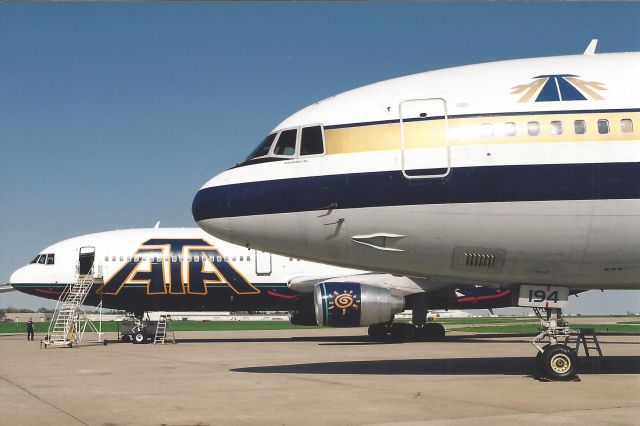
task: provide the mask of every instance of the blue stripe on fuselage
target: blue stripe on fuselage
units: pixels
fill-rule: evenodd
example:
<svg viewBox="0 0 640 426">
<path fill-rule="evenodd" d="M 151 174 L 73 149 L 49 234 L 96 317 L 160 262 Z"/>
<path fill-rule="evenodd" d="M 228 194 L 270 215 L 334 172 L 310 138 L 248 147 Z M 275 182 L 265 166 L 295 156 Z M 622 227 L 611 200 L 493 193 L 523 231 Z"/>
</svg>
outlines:
<svg viewBox="0 0 640 426">
<path fill-rule="evenodd" d="M 261 181 L 212 187 L 200 190 L 195 196 L 192 207 L 193 218 L 197 221 L 214 218 L 322 210 L 327 210 L 331 206 L 339 209 L 409 205 L 534 201 L 617 199 L 640 199 L 640 163 L 597 163 L 593 164 L 560 164 L 493 166 L 453 168 L 447 178 L 407 179 L 398 171 L 388 171 L 318 176 Z"/>
</svg>

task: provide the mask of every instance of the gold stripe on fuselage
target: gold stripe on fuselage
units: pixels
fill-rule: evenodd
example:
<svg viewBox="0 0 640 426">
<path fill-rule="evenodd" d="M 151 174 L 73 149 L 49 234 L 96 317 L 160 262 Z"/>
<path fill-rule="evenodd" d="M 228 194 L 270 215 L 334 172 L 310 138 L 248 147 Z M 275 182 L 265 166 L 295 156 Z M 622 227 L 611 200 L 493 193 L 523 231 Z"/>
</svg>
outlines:
<svg viewBox="0 0 640 426">
<path fill-rule="evenodd" d="M 448 118 L 449 143 L 453 146 L 488 144 L 513 144 L 546 142 L 621 141 L 638 139 L 640 123 L 640 112 L 609 112 L 599 113 L 551 114 L 457 118 Z M 338 154 L 400 149 L 400 124 L 396 122 L 330 129 L 325 129 L 326 154 Z M 445 145 L 445 124 L 444 119 L 404 122 L 404 145 L 406 149 L 440 147 Z M 585 120 L 587 131 L 583 134 L 575 134 L 574 125 L 575 120 Z M 540 130 L 537 136 L 528 136 L 528 122 L 538 122 Z M 621 132 L 621 123 L 622 119 L 631 119 L 633 123 L 633 132 Z M 562 135 L 556 135 L 551 132 L 551 121 L 562 121 Z M 609 133 L 601 134 L 598 130 L 598 120 L 604 120 L 609 122 Z M 506 123 L 514 123 L 516 131 L 515 136 L 507 136 L 504 132 Z M 483 135 L 483 125 L 492 125 L 493 135 Z"/>
</svg>

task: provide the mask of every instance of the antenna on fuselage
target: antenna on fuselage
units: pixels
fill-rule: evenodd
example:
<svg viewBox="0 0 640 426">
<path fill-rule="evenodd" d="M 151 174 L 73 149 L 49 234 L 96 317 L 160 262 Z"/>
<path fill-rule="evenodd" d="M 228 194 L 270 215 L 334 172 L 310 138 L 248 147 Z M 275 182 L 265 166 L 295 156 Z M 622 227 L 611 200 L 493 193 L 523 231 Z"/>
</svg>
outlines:
<svg viewBox="0 0 640 426">
<path fill-rule="evenodd" d="M 159 221 L 155 224 L 154 229 L 158 229 L 160 225 L 160 221 Z"/>
<path fill-rule="evenodd" d="M 598 39 L 592 39 L 591 41 L 585 50 L 583 54 L 586 55 L 594 55 L 595 53 L 598 42 Z"/>
</svg>

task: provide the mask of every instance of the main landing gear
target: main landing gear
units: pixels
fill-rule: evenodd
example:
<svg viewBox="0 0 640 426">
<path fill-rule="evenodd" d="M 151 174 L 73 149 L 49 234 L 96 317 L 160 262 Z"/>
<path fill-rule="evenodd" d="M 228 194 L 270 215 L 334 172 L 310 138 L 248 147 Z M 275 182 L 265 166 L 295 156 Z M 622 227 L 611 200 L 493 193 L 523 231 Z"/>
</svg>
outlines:
<svg viewBox="0 0 640 426">
<path fill-rule="evenodd" d="M 422 299 L 421 303 L 414 303 L 412 307 L 412 323 L 395 323 L 393 322 L 371 325 L 368 331 L 369 336 L 376 339 L 383 339 L 390 338 L 395 341 L 440 341 L 444 339 L 446 331 L 443 325 L 439 323 L 427 322 L 427 313 L 426 304 Z"/>
<path fill-rule="evenodd" d="M 439 323 L 428 323 L 423 325 L 419 325 L 410 323 L 382 323 L 369 326 L 368 331 L 369 338 L 378 339 L 390 339 L 396 341 L 440 341 L 444 339 L 446 333 L 444 327 Z"/>
<path fill-rule="evenodd" d="M 536 368 L 542 377 L 552 380 L 571 380 L 576 377 L 577 367 L 577 352 L 565 344 L 570 336 L 579 334 L 579 330 L 572 330 L 562 318 L 560 308 L 545 308 L 546 317 L 539 308 L 533 308 L 541 323 L 543 331 L 533 339 L 532 344 L 537 348 L 538 352 L 536 356 Z M 545 345 L 541 343 L 547 339 L 549 343 Z"/>
</svg>

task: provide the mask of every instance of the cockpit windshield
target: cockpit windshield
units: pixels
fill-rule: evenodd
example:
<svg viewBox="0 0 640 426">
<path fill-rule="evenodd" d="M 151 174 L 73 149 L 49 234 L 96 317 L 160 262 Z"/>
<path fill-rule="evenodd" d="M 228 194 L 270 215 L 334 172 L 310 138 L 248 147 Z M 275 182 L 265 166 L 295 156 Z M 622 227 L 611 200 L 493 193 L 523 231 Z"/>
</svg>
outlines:
<svg viewBox="0 0 640 426">
<path fill-rule="evenodd" d="M 247 158 L 246 161 L 265 156 L 269 153 L 272 144 L 276 136 L 276 132 L 267 136 L 258 146 Z"/>
<path fill-rule="evenodd" d="M 285 129 L 267 136 L 258 146 L 246 159 L 242 164 L 257 162 L 281 160 L 295 157 L 323 155 L 325 151 L 324 140 L 324 133 L 322 125 L 310 125 L 289 129 Z"/>
<path fill-rule="evenodd" d="M 51 253 L 49 254 L 40 254 L 35 257 L 30 263 L 33 264 L 40 264 L 51 265 L 55 264 L 55 254 Z"/>
</svg>

